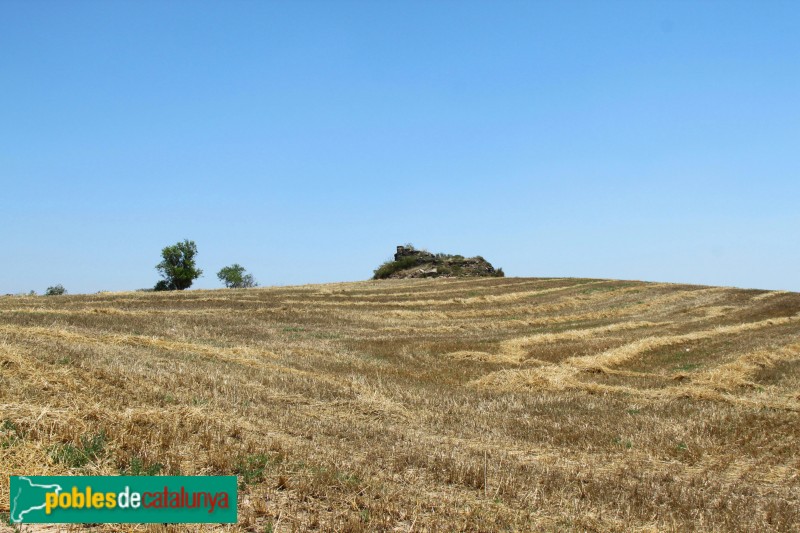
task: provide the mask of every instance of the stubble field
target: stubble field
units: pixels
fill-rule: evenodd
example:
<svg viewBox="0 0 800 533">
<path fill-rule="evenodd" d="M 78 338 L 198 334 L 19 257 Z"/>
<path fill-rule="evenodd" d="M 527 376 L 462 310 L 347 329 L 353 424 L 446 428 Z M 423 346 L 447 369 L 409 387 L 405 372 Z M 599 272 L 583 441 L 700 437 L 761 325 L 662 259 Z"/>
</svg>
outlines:
<svg viewBox="0 0 800 533">
<path fill-rule="evenodd" d="M 237 474 L 240 481 L 239 525 L 204 528 L 237 531 L 565 531 L 794 531 L 800 520 L 800 294 L 594 279 L 489 278 L 366 282 L 260 289 L 0 298 L 0 511 L 7 513 L 9 474 Z M 96 530 L 187 531 L 197 527 L 160 526 L 95 526 Z"/>
</svg>

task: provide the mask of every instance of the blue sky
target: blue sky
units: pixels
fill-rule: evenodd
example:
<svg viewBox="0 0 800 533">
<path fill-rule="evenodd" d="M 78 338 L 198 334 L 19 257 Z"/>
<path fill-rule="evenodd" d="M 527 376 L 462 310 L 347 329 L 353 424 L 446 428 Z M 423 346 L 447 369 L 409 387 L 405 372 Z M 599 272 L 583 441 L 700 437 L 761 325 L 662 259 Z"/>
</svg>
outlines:
<svg viewBox="0 0 800 533">
<path fill-rule="evenodd" d="M 152 287 L 161 248 L 185 238 L 197 241 L 199 265 L 206 271 L 194 288 L 220 287 L 215 271 L 238 261 L 265 286 L 364 279 L 403 242 L 437 251 L 484 256 L 511 276 L 581 276 L 800 290 L 800 5 L 795 2 L 100 2 L 5 1 L 0 6 L 0 293 L 17 293 L 61 283 L 72 293 Z"/>
</svg>

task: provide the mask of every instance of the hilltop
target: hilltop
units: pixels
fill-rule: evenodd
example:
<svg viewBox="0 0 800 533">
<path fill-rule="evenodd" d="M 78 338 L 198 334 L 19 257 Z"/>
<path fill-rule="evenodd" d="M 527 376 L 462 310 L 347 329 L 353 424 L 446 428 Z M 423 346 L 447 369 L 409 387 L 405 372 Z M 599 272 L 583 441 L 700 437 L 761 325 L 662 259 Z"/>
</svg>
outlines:
<svg viewBox="0 0 800 533">
<path fill-rule="evenodd" d="M 206 531 L 670 531 L 793 531 L 800 522 L 800 391 L 800 293 L 594 279 L 486 278 L 389 280 L 257 289 L 0 298 L 0 511 L 9 509 L 8 474 L 105 475 L 154 473 L 240 476 L 239 525 L 208 525 Z"/>
<path fill-rule="evenodd" d="M 386 261 L 374 271 L 373 279 L 431 278 L 436 277 L 504 277 L 503 269 L 496 269 L 481 256 L 466 258 L 460 255 L 444 254 L 434 254 L 425 250 L 418 250 L 408 243 L 404 246 L 398 246 L 393 260 Z"/>
</svg>

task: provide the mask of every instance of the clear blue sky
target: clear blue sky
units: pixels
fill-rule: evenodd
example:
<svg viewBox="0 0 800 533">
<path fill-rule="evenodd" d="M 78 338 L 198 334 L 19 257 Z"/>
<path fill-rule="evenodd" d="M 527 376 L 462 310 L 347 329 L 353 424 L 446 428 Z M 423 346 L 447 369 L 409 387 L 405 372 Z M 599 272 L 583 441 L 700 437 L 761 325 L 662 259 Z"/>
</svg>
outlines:
<svg viewBox="0 0 800 533">
<path fill-rule="evenodd" d="M 15 293 L 61 283 L 72 293 L 152 287 L 161 248 L 184 238 L 196 240 L 204 275 L 194 287 L 220 287 L 214 272 L 235 261 L 245 265 L 263 285 L 362 280 L 402 242 L 437 251 L 484 256 L 512 276 L 586 276 L 800 290 L 800 3 L 752 2 L 305 2 L 84 2 L 4 1 L 0 6 L 0 293 Z"/>
</svg>

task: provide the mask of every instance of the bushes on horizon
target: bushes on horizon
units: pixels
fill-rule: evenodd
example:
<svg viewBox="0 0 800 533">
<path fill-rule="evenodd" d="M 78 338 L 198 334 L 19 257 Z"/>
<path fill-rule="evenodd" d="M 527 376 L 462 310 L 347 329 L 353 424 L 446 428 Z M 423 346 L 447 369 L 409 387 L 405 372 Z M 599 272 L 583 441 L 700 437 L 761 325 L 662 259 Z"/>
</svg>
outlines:
<svg viewBox="0 0 800 533">
<path fill-rule="evenodd" d="M 58 285 L 52 286 L 47 288 L 44 294 L 47 296 L 52 296 L 63 295 L 67 293 L 67 290 L 60 284 L 56 284 Z"/>
<path fill-rule="evenodd" d="M 373 279 L 386 279 L 396 272 L 415 266 L 417 263 L 417 256 L 405 256 L 397 260 L 388 260 L 378 267 L 374 272 Z"/>
<path fill-rule="evenodd" d="M 224 283 L 227 288 L 250 288 L 258 286 L 258 284 L 251 273 L 245 273 L 245 268 L 236 263 L 234 264 L 223 268 L 217 273 L 217 277 Z"/>
</svg>

